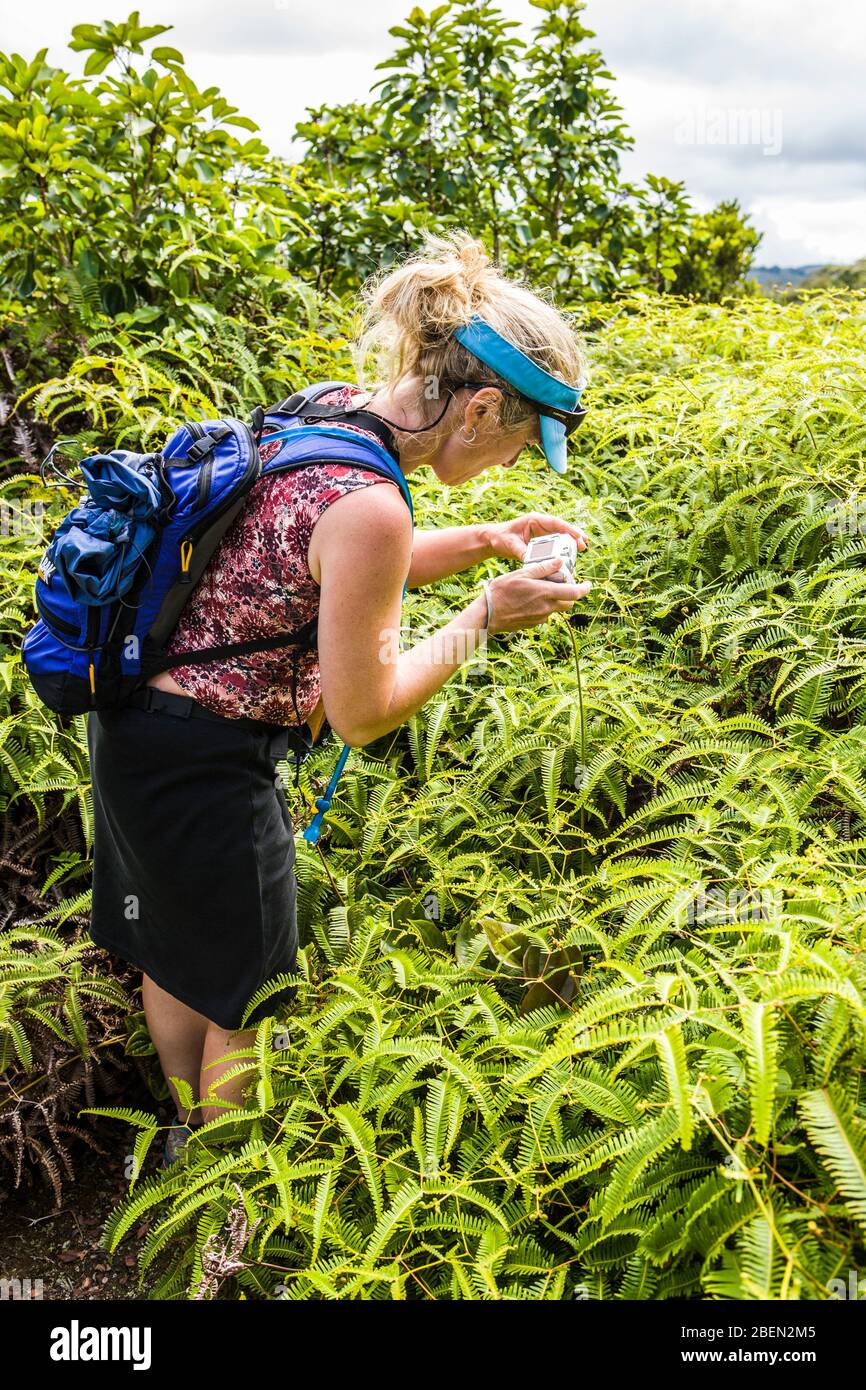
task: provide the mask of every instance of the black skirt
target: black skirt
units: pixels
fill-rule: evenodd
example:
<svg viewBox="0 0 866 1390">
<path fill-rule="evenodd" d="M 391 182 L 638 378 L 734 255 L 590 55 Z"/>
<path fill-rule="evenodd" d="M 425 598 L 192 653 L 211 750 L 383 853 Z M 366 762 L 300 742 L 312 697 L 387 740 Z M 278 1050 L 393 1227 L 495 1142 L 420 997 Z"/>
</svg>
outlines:
<svg viewBox="0 0 866 1390">
<path fill-rule="evenodd" d="M 293 829 L 275 763 L 288 753 L 289 730 L 208 714 L 191 699 L 154 692 L 155 708 L 128 707 L 88 715 L 88 742 L 92 771 L 94 815 L 92 941 L 144 971 L 160 987 L 223 1029 L 238 1029 L 248 1000 L 276 974 L 295 972 L 298 941 Z M 285 987 L 258 1006 L 242 1026 L 250 1026 L 296 996 L 296 987 Z"/>
</svg>

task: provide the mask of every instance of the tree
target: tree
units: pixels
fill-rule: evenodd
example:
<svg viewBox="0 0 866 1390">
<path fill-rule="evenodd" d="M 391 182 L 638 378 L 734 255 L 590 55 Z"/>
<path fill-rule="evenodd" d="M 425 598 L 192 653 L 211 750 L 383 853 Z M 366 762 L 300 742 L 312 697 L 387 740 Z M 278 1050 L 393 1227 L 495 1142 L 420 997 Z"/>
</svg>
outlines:
<svg viewBox="0 0 866 1390">
<path fill-rule="evenodd" d="M 464 227 L 482 238 L 502 267 L 553 287 L 563 299 L 594 298 L 636 285 L 715 298 L 740 283 L 756 236 L 734 204 L 696 217 L 682 185 L 651 173 L 641 188 L 621 180 L 620 157 L 633 143 L 612 90 L 613 78 L 582 19 L 584 0 L 530 0 L 542 16 L 528 45 L 490 0 L 440 4 L 426 14 L 419 6 L 389 32 L 399 41 L 394 54 L 377 65 L 387 75 L 373 84 L 371 102 L 318 106 L 295 129 L 307 146 L 299 170 L 316 236 L 296 249 L 317 286 L 350 291 L 367 272 L 412 249 L 422 228 Z"/>
<path fill-rule="evenodd" d="M 692 218 L 685 252 L 679 264 L 672 288 L 676 293 L 699 299 L 714 300 L 736 293 L 742 293 L 749 283 L 748 274 L 756 251 L 762 237 L 747 221 L 741 212 L 738 200 L 720 202 L 717 207 L 704 214 L 697 214 Z"/>
<path fill-rule="evenodd" d="M 628 246 L 624 250 L 622 264 L 626 279 L 635 284 L 648 285 L 659 293 L 672 289 L 688 248 L 692 215 L 691 206 L 682 182 L 675 182 L 649 173 L 645 180 L 646 188 L 634 188 L 635 217 Z"/>
<path fill-rule="evenodd" d="M 31 311 L 28 316 L 45 333 L 61 333 L 74 348 L 99 321 L 158 329 L 171 323 L 214 322 L 218 313 L 240 311 L 253 319 L 294 282 L 282 246 L 303 221 L 303 211 L 291 197 L 292 179 L 255 136 L 240 139 L 233 131 L 258 129 L 212 87 L 200 92 L 183 67 L 182 55 L 174 48 L 155 46 L 140 70 L 133 60 L 169 26 L 141 24 L 136 11 L 124 23 L 75 26 L 71 48 L 88 53 L 83 78 L 74 78 L 47 63 L 44 49 L 29 63 L 18 55 L 0 56 L 0 244 L 8 292 Z"/>
<path fill-rule="evenodd" d="M 520 198 L 526 219 L 515 226 L 519 236 L 529 247 L 541 237 L 548 246 L 561 245 L 567 252 L 579 247 L 605 248 L 612 229 L 620 179 L 620 156 L 633 144 L 609 85 L 614 80 L 598 50 L 584 46 L 595 34 L 581 23 L 584 0 L 529 0 L 544 16 L 524 57 L 523 71 L 518 88 L 518 105 L 523 117 L 520 143 L 515 145 Z"/>
</svg>

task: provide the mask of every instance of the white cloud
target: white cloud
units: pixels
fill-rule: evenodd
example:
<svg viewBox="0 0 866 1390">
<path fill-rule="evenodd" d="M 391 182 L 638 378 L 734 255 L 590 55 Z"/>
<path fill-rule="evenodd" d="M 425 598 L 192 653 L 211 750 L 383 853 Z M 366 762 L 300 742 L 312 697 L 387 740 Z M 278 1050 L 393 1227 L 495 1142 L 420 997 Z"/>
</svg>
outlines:
<svg viewBox="0 0 866 1390">
<path fill-rule="evenodd" d="M 833 259 L 844 262 L 860 259 L 866 254 L 866 193 L 856 197 L 820 201 L 775 197 L 756 198 L 751 205 L 756 221 L 769 229 L 766 251 L 762 246 L 761 261 L 766 264 L 789 264 L 818 262 L 824 259 L 827 246 L 832 246 L 837 254 Z M 797 252 L 797 262 L 790 258 L 792 250 Z"/>
</svg>

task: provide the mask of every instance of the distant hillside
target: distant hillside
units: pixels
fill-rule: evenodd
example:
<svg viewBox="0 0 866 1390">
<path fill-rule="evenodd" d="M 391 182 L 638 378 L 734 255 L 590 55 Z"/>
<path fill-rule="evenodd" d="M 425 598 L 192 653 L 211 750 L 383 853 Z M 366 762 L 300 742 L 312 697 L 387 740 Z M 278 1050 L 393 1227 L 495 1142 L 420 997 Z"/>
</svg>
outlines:
<svg viewBox="0 0 866 1390">
<path fill-rule="evenodd" d="M 866 257 L 848 266 L 827 266 L 819 268 L 807 276 L 802 283 L 804 287 L 831 286 L 861 289 L 866 288 Z"/>
<path fill-rule="evenodd" d="M 819 264 L 812 264 L 796 267 L 763 266 L 753 267 L 750 271 L 748 277 L 756 280 L 763 286 L 775 286 L 782 287 L 789 284 L 796 287 L 801 285 L 813 275 L 835 267 L 825 267 Z"/>
</svg>

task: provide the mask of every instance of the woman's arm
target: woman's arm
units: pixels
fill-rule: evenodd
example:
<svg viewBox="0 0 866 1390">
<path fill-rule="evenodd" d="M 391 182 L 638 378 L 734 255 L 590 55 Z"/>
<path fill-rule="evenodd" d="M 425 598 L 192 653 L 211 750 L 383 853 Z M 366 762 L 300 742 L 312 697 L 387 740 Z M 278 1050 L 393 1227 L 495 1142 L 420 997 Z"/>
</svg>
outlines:
<svg viewBox="0 0 866 1390">
<path fill-rule="evenodd" d="M 407 508 L 396 489 L 377 485 L 352 492 L 333 502 L 314 526 L 308 558 L 312 575 L 319 585 L 318 651 L 323 701 L 329 724 L 346 743 L 359 747 L 402 725 L 454 674 L 479 645 L 487 614 L 486 600 L 481 594 L 436 632 L 404 653 L 399 651 L 402 586 L 411 566 L 413 535 Z M 553 612 L 563 612 L 589 591 L 590 586 L 540 582 L 558 567 L 558 560 L 533 567 L 532 572 L 516 571 L 492 581 L 495 620 L 490 632 L 515 630 L 544 622 Z"/>
<path fill-rule="evenodd" d="M 440 579 L 467 569 L 493 556 L 489 527 L 480 524 L 429 530 L 415 529 L 408 584 L 411 589 L 423 587 Z"/>
<path fill-rule="evenodd" d="M 408 579 L 409 588 L 423 587 L 449 575 L 460 572 L 494 556 L 521 559 L 530 539 L 548 533 L 564 533 L 574 537 L 579 551 L 586 550 L 587 540 L 585 533 L 566 519 L 551 514 L 529 513 L 507 522 L 489 523 L 432 530 L 416 530 Z"/>
</svg>

